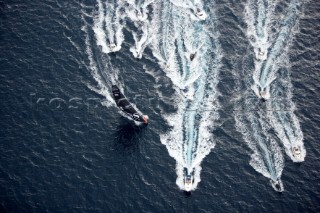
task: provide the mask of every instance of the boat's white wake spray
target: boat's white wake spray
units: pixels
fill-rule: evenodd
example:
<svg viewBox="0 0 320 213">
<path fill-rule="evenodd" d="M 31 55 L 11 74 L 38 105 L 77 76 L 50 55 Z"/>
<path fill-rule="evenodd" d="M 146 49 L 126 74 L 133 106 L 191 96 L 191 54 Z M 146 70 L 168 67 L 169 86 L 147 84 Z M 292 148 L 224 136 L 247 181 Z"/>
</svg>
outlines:
<svg viewBox="0 0 320 213">
<path fill-rule="evenodd" d="M 85 24 L 82 28 L 82 30 L 85 34 L 86 38 L 85 36 L 86 52 L 88 57 L 89 63 L 88 69 L 91 73 L 92 77 L 94 78 L 98 85 L 95 87 L 88 85 L 89 88 L 95 92 L 105 97 L 107 99 L 106 100 L 103 104 L 108 107 L 112 105 L 115 106 L 115 104 L 111 95 L 110 89 L 112 84 L 116 84 L 114 83 L 119 81 L 118 80 L 117 75 L 118 77 L 118 70 L 114 69 L 112 69 L 113 71 L 109 73 L 107 78 L 104 78 L 103 73 L 100 72 L 99 66 L 94 58 L 94 55 L 92 49 L 92 39 L 90 39 L 89 32 L 89 26 L 87 22 L 85 21 L 84 14 L 82 18 Z M 108 63 L 104 63 L 105 69 L 110 69 L 111 65 Z"/>
<path fill-rule="evenodd" d="M 256 59 L 261 62 L 267 59 L 268 51 L 269 46 L 270 48 L 271 42 L 269 37 L 272 31 L 272 23 L 274 23 L 274 10 L 278 0 L 271 0 L 267 1 L 263 0 L 248 0 L 244 10 L 245 19 L 247 26 L 247 36 L 250 42 L 254 49 Z"/>
<path fill-rule="evenodd" d="M 142 55 L 146 47 L 149 45 L 153 38 L 152 35 L 152 28 L 150 25 L 148 20 L 134 24 L 140 29 L 142 35 L 140 35 L 137 33 L 133 31 L 132 32 L 133 37 L 135 42 L 135 45 L 130 48 L 130 50 L 133 54 L 134 57 L 140 59 L 142 58 Z"/>
<path fill-rule="evenodd" d="M 201 20 L 205 20 L 207 17 L 207 15 L 204 9 L 202 0 L 171 0 L 172 4 L 173 4 L 178 7 L 180 7 L 186 9 L 185 11 L 189 14 L 191 19 L 197 21 Z"/>
<path fill-rule="evenodd" d="M 177 37 L 176 31 L 178 31 L 180 27 L 177 29 L 175 29 L 173 10 L 174 12 L 174 6 L 171 2 L 167 0 L 168 1 L 159 1 L 154 4 L 154 8 L 153 17 L 151 23 L 153 27 L 153 31 L 154 39 L 152 40 L 151 47 L 153 55 L 158 61 L 160 67 L 164 70 L 166 75 L 171 79 L 174 85 L 180 87 L 180 83 L 181 79 L 178 65 L 176 47 L 176 35 Z"/>
<path fill-rule="evenodd" d="M 101 0 L 97 0 L 98 6 L 97 16 L 95 17 L 93 30 L 94 30 L 98 45 L 101 46 L 103 53 L 107 53 L 119 51 L 124 40 L 123 29 L 125 22 L 125 18 L 126 14 L 123 11 L 123 4 L 115 4 L 114 1 L 106 1 L 104 4 Z"/>
<path fill-rule="evenodd" d="M 282 58 L 283 63 L 281 65 L 281 72 L 279 73 L 279 77 L 276 82 L 272 89 L 273 99 L 272 99 L 266 103 L 267 109 L 267 116 L 271 125 L 273 126 L 276 133 L 278 137 L 283 144 L 287 155 L 295 162 L 303 162 L 306 155 L 306 152 L 303 141 L 303 134 L 300 126 L 299 121 L 294 112 L 295 110 L 295 105 L 292 101 L 292 91 L 291 93 L 292 86 L 289 72 L 290 68 L 289 63 L 284 54 Z"/>
<path fill-rule="evenodd" d="M 91 74 L 98 84 L 96 88 L 88 84 L 90 89 L 104 96 L 107 99 L 102 104 L 108 107 L 111 106 L 116 106 L 111 89 L 112 85 L 116 85 L 121 91 L 125 91 L 122 83 L 119 79 L 119 70 L 112 65 L 110 56 L 107 54 L 119 50 L 123 41 L 122 31 L 124 22 L 125 15 L 122 2 L 117 5 L 112 1 L 106 1 L 105 7 L 101 0 L 97 0 L 97 6 L 98 8 L 94 16 L 90 16 L 83 7 L 82 18 L 85 24 L 82 29 L 85 34 L 86 54 L 87 52 L 89 63 L 88 70 L 90 70 Z M 141 125 L 141 122 L 137 122 L 130 116 L 119 109 L 119 113 L 130 120 L 134 120 L 137 125 Z M 88 15 L 94 23 L 94 27 L 91 27 L 86 18 Z M 115 41 L 119 48 L 111 48 L 107 41 L 111 44 Z M 137 114 L 143 115 L 132 102 L 131 104 L 132 105 Z M 96 47 L 100 47 L 98 51 Z M 109 15 L 108 12 L 112 11 Z M 116 38 L 116 40 L 111 39 Z"/>
<path fill-rule="evenodd" d="M 287 99 L 285 100 L 278 100 L 268 103 L 268 108 L 273 109 L 268 111 L 267 117 L 269 118 L 270 122 L 274 128 L 278 137 L 283 144 L 287 155 L 295 162 L 303 162 L 306 155 L 306 152 L 303 141 L 303 134 L 300 127 L 299 121 L 293 112 L 295 110 L 294 105 L 291 100 Z M 286 105 L 290 105 L 289 108 L 283 109 Z M 280 102 L 286 102 L 284 104 Z"/>
<path fill-rule="evenodd" d="M 128 6 L 126 6 L 126 13 L 127 13 L 129 18 L 133 21 L 139 21 L 143 22 L 147 20 L 148 18 L 148 12 L 149 14 L 148 6 L 154 2 L 156 0 L 144 0 L 146 1 L 138 0 L 126 0 L 126 1 L 128 4 Z"/>
<path fill-rule="evenodd" d="M 219 66 L 221 58 L 220 47 L 216 38 L 212 36 L 213 23 L 208 21 L 204 24 L 193 20 L 189 15 L 189 11 L 182 7 L 178 7 L 168 1 L 164 1 L 155 3 L 156 11 L 152 21 L 152 25 L 155 29 L 155 35 L 151 45 L 153 54 L 158 60 L 159 64 L 164 70 L 166 74 L 172 81 L 176 90 L 176 98 L 178 109 L 175 114 L 165 115 L 165 117 L 172 130 L 160 136 L 162 143 L 166 145 L 169 153 L 177 162 L 176 170 L 178 175 L 176 183 L 182 189 L 188 191 L 194 190 L 200 181 L 200 173 L 201 169 L 200 164 L 204 157 L 209 154 L 211 149 L 215 146 L 210 129 L 213 125 L 213 121 L 217 118 L 217 104 L 212 103 L 217 100 L 217 93 L 216 89 Z M 169 20 L 161 22 L 157 20 Z"/>
<path fill-rule="evenodd" d="M 273 128 L 278 137 L 283 144 L 287 154 L 295 162 L 303 161 L 306 154 L 303 143 L 303 135 L 297 118 L 294 113 L 295 106 L 292 100 L 291 84 L 289 70 L 289 63 L 287 52 L 298 23 L 300 2 L 299 0 L 292 0 L 285 11 L 285 16 L 281 15 L 275 15 L 275 8 L 278 0 L 259 0 L 257 1 L 248 1 L 245 11 L 245 16 L 248 28 L 247 33 L 248 38 L 254 49 L 254 60 L 253 73 L 249 61 L 246 61 L 242 71 L 242 77 L 246 83 L 246 87 L 252 89 L 257 96 L 263 100 L 263 102 L 254 98 L 250 95 L 251 91 L 247 89 L 246 94 L 241 100 L 244 111 L 235 111 L 237 128 L 243 135 L 245 141 L 253 152 L 252 158 L 249 164 L 257 171 L 271 179 L 274 189 L 281 192 L 283 189 L 280 178 L 283 168 L 283 160 L 282 153 L 270 130 Z M 257 112 L 252 107 L 258 103 L 261 109 Z M 282 21 L 277 20 L 282 16 Z M 253 81 L 249 79 L 252 75 Z"/>
<path fill-rule="evenodd" d="M 298 23 L 300 14 L 301 2 L 298 0 L 292 0 L 288 6 L 287 11 L 283 17 L 283 20 L 279 24 L 279 29 L 274 37 L 274 43 L 269 37 L 270 49 L 268 56 L 264 62 L 259 61 L 255 61 L 255 71 L 252 77 L 255 79 L 256 85 L 258 84 L 261 90 L 266 90 L 266 96 L 268 97 L 273 96 L 267 103 L 268 109 L 267 115 L 279 138 L 282 142 L 289 157 L 295 162 L 300 162 L 304 160 L 306 153 L 303 142 L 303 135 L 297 118 L 294 113 L 295 106 L 291 99 L 292 94 L 291 90 L 292 88 L 290 74 L 285 75 L 278 71 L 282 70 L 288 72 L 290 68 L 287 54 L 294 35 L 298 28 Z M 255 93 L 259 93 L 259 90 L 257 86 L 253 86 Z M 273 80 L 278 79 L 273 84 L 271 89 L 270 84 Z M 267 31 L 266 32 L 271 34 L 271 32 Z"/>
<path fill-rule="evenodd" d="M 150 24 L 150 22 L 148 18 L 149 14 L 149 9 L 154 1 L 155 0 L 147 0 L 143 1 L 139 0 L 135 1 L 136 0 L 125 0 L 127 1 L 126 10 L 127 15 L 133 23 L 134 24 L 136 29 L 135 30 L 131 30 L 135 43 L 135 45 L 130 48 L 130 50 L 135 58 L 141 59 L 144 51 L 147 46 L 149 45 L 153 38 L 152 36 L 152 32 L 153 28 Z"/>
<path fill-rule="evenodd" d="M 253 99 L 246 95 L 246 96 L 241 98 L 240 102 L 242 106 L 241 110 L 235 111 L 235 117 L 237 130 L 242 133 L 244 140 L 252 151 L 250 165 L 258 172 L 270 179 L 271 184 L 273 188 L 277 191 L 283 191 L 283 187 L 282 183 L 281 178 L 282 171 L 284 167 L 284 161 L 282 153 L 280 148 L 278 144 L 272 137 L 268 132 L 269 127 L 265 117 L 263 111 L 257 111 L 251 110 L 254 105 L 254 99 Z"/>
<path fill-rule="evenodd" d="M 270 98 L 270 90 L 269 86 L 276 77 L 270 72 L 269 78 L 262 82 L 260 81 L 261 71 L 263 69 L 264 63 L 267 59 L 269 54 L 269 49 L 272 44 L 274 24 L 275 22 L 275 7 L 278 1 L 279 0 L 272 0 L 268 1 L 262 0 L 255 1 L 253 0 L 249 0 L 246 5 L 244 13 L 245 15 L 245 20 L 247 24 L 247 37 L 249 41 L 253 48 L 255 55 L 255 68 L 253 73 L 253 77 L 254 83 L 252 86 L 253 90 L 258 97 L 262 96 L 267 99 Z M 262 90 L 263 94 L 260 94 Z"/>
<path fill-rule="evenodd" d="M 277 77 L 277 73 L 279 60 L 282 54 L 285 54 L 288 46 L 290 44 L 298 23 L 300 2 L 297 0 L 293 0 L 288 7 L 286 14 L 281 16 L 281 21 L 277 20 L 280 18 L 275 14 L 275 8 L 278 0 L 259 0 L 257 1 L 248 1 L 248 2 L 245 8 L 245 18 L 247 25 L 247 36 L 254 49 L 255 55 L 255 61 L 254 59 L 255 68 L 253 74 L 253 78 L 254 82 L 251 88 L 259 98 L 269 99 L 271 97 L 270 90 L 270 85 Z"/>
</svg>

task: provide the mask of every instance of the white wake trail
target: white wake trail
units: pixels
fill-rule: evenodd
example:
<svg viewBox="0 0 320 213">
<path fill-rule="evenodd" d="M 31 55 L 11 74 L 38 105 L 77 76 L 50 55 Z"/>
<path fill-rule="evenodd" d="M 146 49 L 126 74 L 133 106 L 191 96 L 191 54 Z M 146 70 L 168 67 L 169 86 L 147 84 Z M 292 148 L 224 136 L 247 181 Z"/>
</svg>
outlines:
<svg viewBox="0 0 320 213">
<path fill-rule="evenodd" d="M 145 49 L 151 42 L 153 38 L 153 28 L 148 18 L 149 14 L 149 9 L 153 4 L 154 0 L 148 0 L 144 1 L 138 0 L 137 1 L 133 0 L 126 0 L 127 4 L 126 7 L 126 11 L 127 15 L 131 20 L 137 29 L 131 31 L 133 37 L 135 42 L 135 45 L 130 48 L 130 50 L 135 58 L 141 59 L 143 53 Z"/>
<path fill-rule="evenodd" d="M 283 187 L 281 179 L 281 175 L 284 167 L 284 161 L 282 153 L 280 148 L 278 144 L 272 137 L 268 132 L 269 126 L 264 117 L 264 111 L 252 111 L 253 105 L 252 98 L 242 98 L 241 102 L 243 105 L 242 109 L 244 110 L 235 111 L 235 115 L 236 125 L 237 130 L 242 133 L 244 140 L 252 151 L 250 165 L 258 172 L 270 179 L 271 184 L 273 188 L 277 191 L 283 191 Z"/>
<path fill-rule="evenodd" d="M 202 1 L 203 0 L 170 0 L 172 4 L 173 4 L 177 7 L 183 8 L 189 14 L 191 19 L 197 21 L 204 20 L 207 18 L 207 14 L 204 9 L 204 5 Z"/>
<path fill-rule="evenodd" d="M 267 115 L 278 136 L 285 148 L 287 155 L 295 162 L 299 162 L 304 161 L 306 154 L 303 141 L 303 136 L 298 119 L 294 113 L 295 107 L 294 103 L 292 101 L 292 88 L 290 74 L 284 75 L 284 71 L 288 73 L 290 71 L 289 60 L 287 54 L 294 35 L 298 28 L 299 19 L 301 14 L 302 1 L 296 0 L 292 0 L 287 7 L 285 14 L 279 22 L 279 29 L 274 37 L 274 41 L 270 39 L 271 32 L 271 28 L 265 31 L 267 33 L 269 46 L 270 51 L 265 61 L 255 61 L 255 71 L 253 77 L 259 85 L 261 89 L 266 88 L 268 93 L 271 98 L 267 103 L 268 109 Z M 266 19 L 271 20 L 276 18 L 266 16 Z M 269 86 L 272 81 L 274 81 L 272 88 Z M 257 88 L 255 88 L 256 92 L 257 94 Z M 273 15 L 272 13 L 268 15 Z"/>
<path fill-rule="evenodd" d="M 110 78 L 108 78 L 109 82 L 104 79 L 103 75 L 98 71 L 100 70 L 97 63 L 94 58 L 94 55 L 92 49 L 92 42 L 93 42 L 89 35 L 89 26 L 85 20 L 83 15 L 82 14 L 82 19 L 85 24 L 82 28 L 82 30 L 85 34 L 85 38 L 86 52 L 88 57 L 89 63 L 88 69 L 91 73 L 92 77 L 94 78 L 97 83 L 97 88 L 90 85 L 88 85 L 89 88 L 95 92 L 105 97 L 107 101 L 106 100 L 103 104 L 108 107 L 112 105 L 115 106 L 113 98 L 111 97 L 109 89 L 112 84 L 117 81 L 117 72 L 118 71 L 114 70 L 114 73 L 110 75 Z M 108 63 L 106 63 L 104 68 L 108 69 L 110 68 Z M 85 14 L 84 11 L 83 14 Z"/>
<path fill-rule="evenodd" d="M 265 102 L 258 101 L 249 95 L 251 91 L 247 89 L 246 94 L 242 99 L 242 106 L 245 111 L 236 111 L 236 119 L 237 129 L 244 135 L 242 136 L 253 152 L 250 163 L 253 168 L 265 176 L 271 179 L 274 189 L 281 192 L 283 189 L 280 179 L 284 165 L 282 153 L 277 142 L 273 139 L 273 135 L 269 130 L 273 127 L 277 136 L 283 144 L 287 155 L 295 162 L 299 162 L 303 161 L 306 153 L 303 143 L 303 136 L 298 119 L 294 114 L 295 106 L 292 100 L 292 88 L 289 70 L 289 61 L 287 55 L 288 49 L 297 27 L 299 16 L 300 1 L 296 0 L 292 0 L 286 10 L 285 15 L 281 21 L 277 20 L 280 17 L 275 14 L 275 8 L 277 4 L 278 0 L 259 0 L 257 1 L 248 1 L 245 10 L 245 17 L 248 28 L 247 33 L 248 38 L 254 49 L 254 70 L 252 74 L 254 82 L 252 87 L 251 80 L 247 77 L 251 70 L 244 67 L 242 77 L 243 77 L 247 87 L 253 89 L 254 93 L 260 98 L 264 98 Z M 259 103 L 260 111 L 254 112 L 254 104 Z M 263 94 L 265 91 L 267 95 Z"/>
<path fill-rule="evenodd" d="M 108 29 L 110 18 L 111 17 L 104 13 L 108 9 L 112 11 L 112 8 L 118 8 L 118 12 L 120 11 L 121 5 L 110 4 L 107 0 L 106 9 L 105 9 L 101 1 L 98 0 L 98 11 L 95 13 L 91 11 L 93 13 L 98 15 L 92 17 L 95 25 L 91 28 L 86 20 L 87 14 L 83 8 L 82 15 L 82 19 L 85 24 L 82 29 L 85 34 L 85 38 L 86 52 L 88 57 L 89 63 L 88 69 L 89 69 L 92 76 L 98 84 L 97 88 L 90 85 L 87 86 L 95 92 L 102 95 L 107 99 L 102 104 L 107 107 L 112 106 L 117 106 L 112 96 L 112 90 L 111 92 L 112 85 L 117 85 L 121 91 L 125 91 L 123 85 L 119 79 L 119 70 L 113 67 L 112 65 L 110 56 L 108 55 L 109 51 L 106 41 L 106 36 L 111 34 L 117 36 L 112 29 L 118 29 L 114 28 Z M 114 15 L 111 20 L 116 21 L 113 24 L 118 22 L 120 16 L 117 16 L 121 13 L 116 14 L 112 13 Z M 119 113 L 128 119 L 133 120 L 132 118 L 120 110 L 118 110 Z M 137 112 L 142 115 L 142 114 L 133 103 L 131 103 Z M 103 24 L 107 24 L 106 25 L 104 30 Z M 141 123 L 134 122 L 138 125 Z M 102 47 L 98 49 L 97 47 Z"/>
<path fill-rule="evenodd" d="M 113 1 L 106 1 L 104 5 L 101 0 L 97 0 L 98 6 L 97 16 L 94 19 L 94 25 L 93 29 L 97 40 L 97 44 L 102 47 L 102 52 L 107 53 L 119 51 L 124 40 L 123 29 L 125 22 L 125 14 L 122 10 L 123 6 L 121 3 L 117 4 Z"/>
<path fill-rule="evenodd" d="M 261 87 L 265 87 L 269 84 L 270 80 L 276 78 L 277 70 L 277 66 L 278 60 L 282 54 L 286 53 L 291 42 L 294 34 L 295 29 L 296 29 L 298 24 L 299 12 L 298 7 L 301 5 L 297 1 L 293 1 L 289 6 L 288 11 L 286 14 L 279 32 L 277 37 L 275 41 L 272 45 L 270 53 L 266 61 L 261 70 L 259 84 L 260 82 Z"/>
<path fill-rule="evenodd" d="M 245 6 L 245 12 L 244 10 L 245 19 L 247 26 L 247 36 L 252 46 L 253 46 L 256 58 L 258 61 L 262 61 L 266 60 L 268 53 L 268 49 L 271 45 L 271 41 L 270 43 L 272 32 L 272 24 L 274 20 L 275 7 L 278 1 L 279 0 L 271 0 L 267 1 L 263 0 L 248 0 Z M 265 54 L 258 54 L 262 52 Z"/>
<path fill-rule="evenodd" d="M 153 38 L 152 32 L 152 28 L 148 20 L 145 20 L 147 21 L 137 23 L 135 24 L 138 29 L 140 29 L 140 33 L 138 33 L 134 31 L 131 32 L 133 36 L 135 43 L 135 45 L 130 48 L 130 50 L 133 54 L 134 57 L 140 59 L 142 58 L 142 55 L 145 49 L 151 42 Z"/>
<path fill-rule="evenodd" d="M 214 121 L 217 117 L 217 103 L 217 93 L 216 88 L 219 68 L 221 58 L 220 47 L 216 37 L 210 36 L 216 31 L 211 31 L 214 24 L 208 21 L 204 24 L 200 22 L 195 22 L 189 15 L 185 8 L 175 6 L 168 1 L 163 1 L 156 4 L 157 9 L 152 23 L 155 28 L 155 35 L 151 45 L 153 54 L 158 60 L 160 65 L 167 76 L 171 79 L 176 91 L 176 98 L 178 109 L 176 113 L 164 116 L 171 127 L 171 130 L 161 136 L 161 141 L 167 148 L 169 153 L 177 162 L 177 184 L 181 189 L 189 191 L 195 189 L 200 181 L 200 173 L 201 169 L 200 165 L 205 156 L 209 154 L 215 143 L 210 132 Z M 186 178 L 190 177 L 192 181 L 192 186 L 186 188 Z M 168 20 L 168 22 L 161 22 L 157 20 Z M 195 55 L 191 59 L 191 54 Z"/>
<path fill-rule="evenodd" d="M 281 56 L 281 61 L 283 61 L 280 66 L 281 71 L 279 73 L 279 77 L 275 83 L 271 91 L 273 96 L 274 97 L 267 102 L 267 116 L 272 126 L 273 126 L 278 137 L 283 144 L 287 155 L 295 162 L 303 162 L 306 155 L 306 150 L 304 146 L 303 137 L 303 133 L 300 126 L 299 121 L 294 112 L 296 109 L 295 105 L 292 100 L 292 89 L 293 87 L 291 83 L 290 72 L 291 68 L 289 62 L 286 55 Z"/>
<path fill-rule="evenodd" d="M 151 44 L 151 48 L 152 50 L 153 56 L 157 59 L 160 66 L 165 72 L 167 77 L 168 77 L 172 80 L 173 84 L 179 87 L 180 78 L 181 78 L 179 73 L 178 66 L 176 48 L 176 30 L 180 29 L 175 29 L 174 20 L 174 7 L 171 2 L 167 0 L 168 1 L 159 1 L 154 4 L 154 11 L 153 18 L 151 24 L 153 27 L 153 32 L 154 38 Z"/>
<path fill-rule="evenodd" d="M 286 53 L 290 44 L 297 27 L 299 16 L 299 8 L 301 4 L 300 1 L 296 0 L 291 1 L 288 7 L 286 14 L 279 17 L 275 13 L 275 8 L 278 2 L 277 0 L 258 0 L 257 2 L 249 0 L 245 8 L 245 19 L 248 27 L 247 30 L 247 36 L 254 49 L 255 57 L 254 63 L 255 67 L 253 74 L 254 83 L 252 88 L 256 95 L 260 97 L 260 92 L 265 91 L 266 93 L 265 98 L 271 98 L 270 89 L 270 85 L 277 77 L 278 64 L 281 56 Z"/>
<path fill-rule="evenodd" d="M 269 93 L 270 88 L 267 86 L 273 81 L 275 77 L 271 75 L 267 82 L 261 82 L 261 79 L 260 79 L 264 64 L 268 57 L 274 34 L 273 30 L 275 21 L 275 7 L 279 0 L 249 0 L 245 6 L 244 14 L 247 27 L 247 37 L 250 43 L 253 48 L 255 54 L 255 58 L 254 62 L 255 66 L 253 73 L 253 77 L 254 83 L 251 88 L 259 98 L 260 96 L 260 91 L 265 91 L 266 93 L 265 97 L 269 98 L 270 94 Z"/>
<path fill-rule="evenodd" d="M 270 121 L 275 130 L 278 137 L 283 144 L 285 149 L 286 154 L 295 162 L 303 162 L 306 155 L 306 152 L 303 141 L 303 134 L 298 119 L 294 113 L 295 107 L 293 102 L 289 99 L 284 99 L 282 100 L 274 100 L 267 104 L 270 109 L 267 115 Z M 300 154 L 296 155 L 294 149 L 299 149 Z"/>
<path fill-rule="evenodd" d="M 126 13 L 127 13 L 129 18 L 133 21 L 139 21 L 143 22 L 147 20 L 148 18 L 149 11 L 148 6 L 152 4 L 155 0 L 144 0 L 146 1 L 138 0 L 127 0 L 125 1 L 129 4 L 126 7 Z"/>
</svg>

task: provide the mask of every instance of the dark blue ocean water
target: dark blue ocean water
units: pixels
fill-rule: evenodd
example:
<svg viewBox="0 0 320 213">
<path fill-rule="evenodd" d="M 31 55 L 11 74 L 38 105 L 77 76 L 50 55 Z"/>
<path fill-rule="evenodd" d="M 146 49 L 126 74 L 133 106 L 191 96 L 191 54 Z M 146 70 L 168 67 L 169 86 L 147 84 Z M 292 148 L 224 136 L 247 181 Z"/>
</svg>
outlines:
<svg viewBox="0 0 320 213">
<path fill-rule="evenodd" d="M 255 171 L 249 164 L 251 152 L 234 126 L 232 97 L 235 90 L 235 72 L 249 44 L 242 30 L 244 26 L 243 13 L 244 1 L 216 0 L 217 27 L 224 56 L 222 62 L 218 87 L 220 94 L 220 118 L 214 131 L 218 143 L 202 163 L 201 180 L 196 191 L 189 194 L 180 191 L 176 185 L 175 160 L 170 157 L 165 146 L 161 144 L 159 134 L 170 129 L 160 114 L 175 110 L 156 94 L 154 77 L 144 72 L 143 65 L 158 67 L 145 59 L 139 61 L 129 56 L 130 38 L 126 40 L 120 52 L 110 56 L 114 67 L 121 68 L 121 77 L 126 89 L 126 95 L 150 117 L 150 124 L 146 127 L 136 126 L 118 113 L 117 109 L 101 105 L 105 98 L 89 89 L 88 85 L 97 84 L 86 65 L 88 61 L 84 33 L 81 29 L 84 25 L 82 13 L 84 8 L 95 8 L 96 1 L 71 1 L 54 0 L 34 1 L 0 1 L 0 156 L 0 212 L 209 212 L 320 212 L 320 198 L 319 123 L 320 69 L 319 65 L 320 3 L 314 0 L 304 4 L 304 15 L 300 21 L 299 28 L 289 52 L 293 87 L 293 100 L 297 107 L 296 113 L 302 127 L 307 155 L 304 163 L 296 164 L 286 158 L 282 179 L 286 190 L 281 194 L 274 191 L 265 177 Z M 160 88 L 169 100 L 173 92 L 170 80 L 163 77 Z"/>
</svg>

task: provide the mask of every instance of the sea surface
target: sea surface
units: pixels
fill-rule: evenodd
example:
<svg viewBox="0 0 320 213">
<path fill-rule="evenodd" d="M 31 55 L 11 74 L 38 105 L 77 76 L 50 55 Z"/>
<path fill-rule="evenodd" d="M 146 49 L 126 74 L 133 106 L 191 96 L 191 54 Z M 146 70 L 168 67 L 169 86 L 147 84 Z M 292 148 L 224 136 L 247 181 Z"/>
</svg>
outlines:
<svg viewBox="0 0 320 213">
<path fill-rule="evenodd" d="M 297 27 L 287 50 L 292 98 L 295 108 L 294 113 L 300 123 L 306 155 L 304 162 L 294 163 L 286 154 L 280 140 L 275 138 L 285 159 L 281 179 L 285 190 L 280 194 L 272 188 L 268 179 L 258 172 L 249 164 L 252 152 L 240 131 L 236 130 L 237 101 L 247 90 L 238 85 L 245 77 L 239 74 L 243 68 L 243 61 L 249 57 L 248 51 L 253 51 L 246 35 L 246 23 L 244 13 L 246 1 L 223 0 L 203 1 L 203 8 L 209 15 L 205 23 L 213 23 L 213 36 L 220 54 L 216 86 L 218 107 L 211 131 L 214 141 L 214 147 L 201 161 L 201 176 L 194 191 L 186 193 L 177 186 L 176 159 L 171 157 L 163 140 L 163 136 L 172 130 L 166 119 L 177 112 L 176 95 L 172 80 L 164 72 L 152 54 L 152 50 L 147 44 L 141 59 L 134 58 L 130 49 L 134 44 L 135 25 L 127 21 L 123 30 L 124 40 L 118 52 L 106 54 L 98 43 L 93 28 L 99 15 L 98 2 L 108 2 L 101 0 L 47 0 L 37 1 L 13 0 L 0 0 L 0 197 L 0 212 L 320 212 L 320 145 L 319 140 L 320 125 L 320 55 L 320 2 L 316 0 L 303 1 Z M 110 98 L 108 87 L 113 80 L 110 76 L 120 82 L 125 94 L 138 109 L 150 117 L 149 126 L 136 125 L 121 114 Z M 291 0 L 279 0 L 278 13 L 285 11 Z"/>
</svg>

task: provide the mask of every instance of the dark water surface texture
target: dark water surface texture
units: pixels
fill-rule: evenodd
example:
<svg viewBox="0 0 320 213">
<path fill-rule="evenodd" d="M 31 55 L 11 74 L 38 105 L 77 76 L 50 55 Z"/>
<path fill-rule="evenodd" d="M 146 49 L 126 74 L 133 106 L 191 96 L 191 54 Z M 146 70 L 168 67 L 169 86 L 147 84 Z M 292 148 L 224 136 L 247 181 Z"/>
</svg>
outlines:
<svg viewBox="0 0 320 213">
<path fill-rule="evenodd" d="M 126 94 L 139 108 L 151 118 L 148 127 L 137 126 L 120 115 L 115 107 L 109 106 L 105 97 L 91 89 L 97 84 L 89 64 L 84 26 L 92 27 L 97 2 L 92 0 L 75 1 L 49 0 L 40 1 L 2 0 L 0 6 L 0 160 L 0 212 L 179 212 L 320 212 L 320 178 L 319 143 L 320 79 L 319 68 L 320 1 L 314 0 L 304 4 L 304 16 L 300 17 L 299 30 L 295 35 L 288 53 L 290 59 L 293 100 L 303 133 L 307 155 L 303 163 L 293 163 L 286 155 L 282 179 L 285 191 L 281 194 L 274 191 L 265 177 L 255 171 L 249 164 L 251 151 L 236 129 L 233 110 L 236 87 L 239 65 L 250 44 L 245 35 L 245 25 L 243 13 L 245 1 L 215 0 L 216 28 L 220 35 L 219 40 L 223 54 L 219 76 L 219 118 L 213 131 L 216 142 L 215 148 L 202 160 L 201 181 L 194 192 L 187 194 L 180 190 L 176 184 L 176 163 L 160 140 L 160 135 L 170 129 L 161 113 L 175 112 L 174 105 L 169 105 L 173 92 L 171 80 L 164 76 L 160 76 L 157 84 L 154 75 L 147 74 L 146 69 L 150 69 L 161 74 L 160 67 L 146 58 L 153 57 L 148 46 L 141 60 L 134 59 L 129 50 L 134 40 L 125 32 L 125 40 L 119 53 L 108 55 L 113 66 L 100 55 L 98 47 L 94 45 L 93 58 L 98 62 L 97 67 L 108 67 L 109 71 L 120 70 L 119 77 L 126 90 Z M 163 97 L 158 96 L 158 90 L 162 92 Z M 290 1 L 284 0 L 284 6 Z"/>
</svg>

